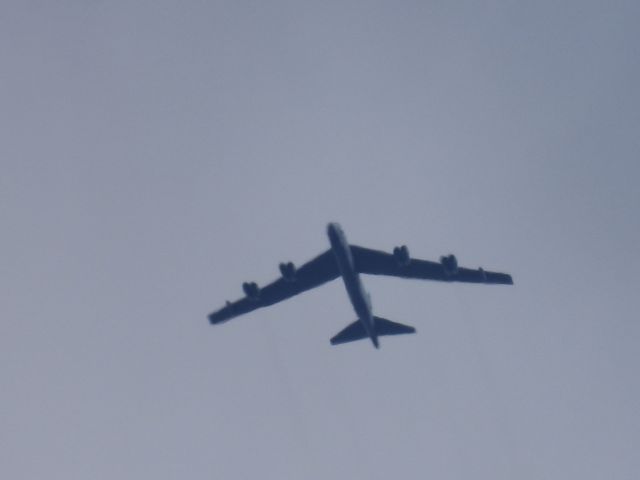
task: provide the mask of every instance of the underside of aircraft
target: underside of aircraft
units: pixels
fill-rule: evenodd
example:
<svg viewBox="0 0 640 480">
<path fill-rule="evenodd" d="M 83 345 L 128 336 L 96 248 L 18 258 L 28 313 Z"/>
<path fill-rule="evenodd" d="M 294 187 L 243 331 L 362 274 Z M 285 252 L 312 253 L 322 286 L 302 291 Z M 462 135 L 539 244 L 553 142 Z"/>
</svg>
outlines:
<svg viewBox="0 0 640 480">
<path fill-rule="evenodd" d="M 391 253 L 349 244 L 340 226 L 336 223 L 330 223 L 327 228 L 331 248 L 304 264 L 297 267 L 291 262 L 279 264 L 280 278 L 260 288 L 255 282 L 245 282 L 242 286 L 245 296 L 234 302 L 227 302 L 225 306 L 209 315 L 210 324 L 223 323 L 233 318 L 282 301 L 342 276 L 348 294 L 358 317 L 356 321 L 345 328 L 331 339 L 331 344 L 341 344 L 361 339 L 370 338 L 375 347 L 379 347 L 378 336 L 414 333 L 414 328 L 373 315 L 369 298 L 362 285 L 359 274 L 384 275 L 404 278 L 451 282 L 513 285 L 510 274 L 459 267 L 455 255 L 442 256 L 438 262 L 411 258 L 407 246 L 395 247 Z"/>
</svg>

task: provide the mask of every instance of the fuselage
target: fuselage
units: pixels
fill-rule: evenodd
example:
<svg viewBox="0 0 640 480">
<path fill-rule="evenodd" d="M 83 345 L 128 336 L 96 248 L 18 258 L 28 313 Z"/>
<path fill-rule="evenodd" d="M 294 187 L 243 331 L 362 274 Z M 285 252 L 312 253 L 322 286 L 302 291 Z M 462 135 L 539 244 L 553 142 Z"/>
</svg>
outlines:
<svg viewBox="0 0 640 480">
<path fill-rule="evenodd" d="M 378 348 L 378 340 L 369 297 L 364 288 L 355 267 L 350 247 L 340 226 L 336 223 L 329 223 L 327 231 L 333 253 L 335 257 L 350 300 L 359 319 L 376 348 Z"/>
</svg>

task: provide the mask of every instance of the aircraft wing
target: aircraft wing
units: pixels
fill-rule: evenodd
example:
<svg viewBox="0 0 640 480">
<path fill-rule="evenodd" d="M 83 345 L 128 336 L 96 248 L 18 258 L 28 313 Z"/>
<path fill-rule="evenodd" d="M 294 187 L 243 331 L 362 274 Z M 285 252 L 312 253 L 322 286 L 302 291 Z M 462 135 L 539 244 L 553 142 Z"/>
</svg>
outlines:
<svg viewBox="0 0 640 480">
<path fill-rule="evenodd" d="M 208 318 L 212 324 L 221 323 L 235 317 L 252 311 L 256 309 L 274 304 L 287 299 L 337 278 L 340 274 L 333 252 L 328 250 L 291 272 L 290 278 L 281 277 L 271 283 L 260 288 L 255 286 L 250 296 L 246 296 L 234 302 L 229 302 L 222 308 L 210 314 Z"/>
<path fill-rule="evenodd" d="M 425 279 L 441 281 L 455 282 L 499 284 L 514 284 L 510 274 L 487 271 L 480 269 L 457 268 L 457 273 L 446 273 L 443 263 L 410 258 L 406 264 L 401 265 L 392 254 L 359 246 L 351 245 L 351 250 L 357 272 L 366 274 L 385 275 L 416 279 Z"/>
</svg>

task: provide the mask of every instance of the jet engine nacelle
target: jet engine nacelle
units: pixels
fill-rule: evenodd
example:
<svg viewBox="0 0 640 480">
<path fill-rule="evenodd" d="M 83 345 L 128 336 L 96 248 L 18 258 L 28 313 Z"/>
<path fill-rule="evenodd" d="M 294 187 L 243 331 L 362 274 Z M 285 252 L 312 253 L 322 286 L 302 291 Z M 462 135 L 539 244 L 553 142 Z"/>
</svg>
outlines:
<svg viewBox="0 0 640 480">
<path fill-rule="evenodd" d="M 410 262 L 410 257 L 408 249 L 406 245 L 399 247 L 395 247 L 393 250 L 393 256 L 397 266 L 402 267 L 407 266 Z"/>
<path fill-rule="evenodd" d="M 458 273 L 458 264 L 455 255 L 451 254 L 447 256 L 443 256 L 440 258 L 440 262 L 442 265 L 443 269 L 446 276 L 452 276 Z"/>
<path fill-rule="evenodd" d="M 242 286 L 244 292 L 249 299 L 254 300 L 258 300 L 260 295 L 260 290 L 258 286 L 255 282 L 244 282 Z"/>
<path fill-rule="evenodd" d="M 281 274 L 285 281 L 292 282 L 296 281 L 297 273 L 295 265 L 291 262 L 286 263 L 280 263 L 279 267 Z"/>
</svg>

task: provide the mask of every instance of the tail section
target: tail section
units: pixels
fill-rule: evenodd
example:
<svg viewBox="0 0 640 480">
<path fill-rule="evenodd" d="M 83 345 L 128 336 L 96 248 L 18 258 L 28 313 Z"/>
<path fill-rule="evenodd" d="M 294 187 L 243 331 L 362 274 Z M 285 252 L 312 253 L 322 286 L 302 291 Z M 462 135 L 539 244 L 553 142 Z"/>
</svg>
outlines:
<svg viewBox="0 0 640 480">
<path fill-rule="evenodd" d="M 330 343 L 334 345 L 356 341 L 362 339 L 368 338 L 368 335 L 361 321 L 360 320 L 356 320 L 341 331 L 333 337 L 331 338 Z"/>
<path fill-rule="evenodd" d="M 375 345 L 377 342 L 377 337 L 382 336 L 405 334 L 415 333 L 415 328 L 410 326 L 398 323 L 379 317 L 374 317 L 375 329 L 373 337 Z M 330 340 L 332 345 L 342 344 L 368 338 L 369 336 L 360 320 L 357 320 L 341 331 Z"/>
<path fill-rule="evenodd" d="M 405 334 L 411 334 L 416 332 L 414 327 L 395 322 L 379 317 L 374 317 L 376 332 L 378 336 L 383 336 Z"/>
</svg>

